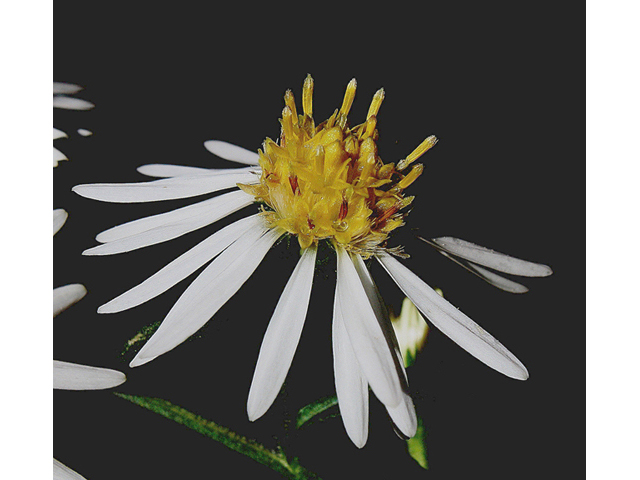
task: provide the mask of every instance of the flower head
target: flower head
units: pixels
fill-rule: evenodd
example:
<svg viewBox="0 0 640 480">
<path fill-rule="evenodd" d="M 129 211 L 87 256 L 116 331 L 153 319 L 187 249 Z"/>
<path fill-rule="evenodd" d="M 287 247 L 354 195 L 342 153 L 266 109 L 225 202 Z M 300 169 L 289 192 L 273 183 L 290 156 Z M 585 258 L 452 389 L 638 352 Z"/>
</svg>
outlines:
<svg viewBox="0 0 640 480">
<path fill-rule="evenodd" d="M 377 115 L 384 97 L 384 89 L 379 90 L 374 94 L 365 122 L 350 128 L 348 117 L 356 92 L 355 78 L 348 84 L 342 105 L 327 120 L 316 126 L 313 118 L 312 103 L 313 81 L 309 75 L 304 82 L 302 97 L 303 114 L 298 115 L 293 95 L 290 90 L 285 93 L 285 106 L 280 120 L 282 127 L 279 143 L 267 138 L 258 154 L 261 169 L 260 184 L 238 186 L 268 206 L 266 217 L 270 225 L 279 227 L 298 238 L 301 247 L 306 248 L 322 239 L 329 239 L 350 251 L 367 257 L 379 250 L 389 233 L 403 224 L 403 211 L 414 199 L 403 192 L 422 174 L 423 166 L 418 163 L 406 174 L 400 173 L 436 143 L 437 139 L 432 135 L 396 167 L 393 163 L 384 164 L 377 152 Z"/>
<path fill-rule="evenodd" d="M 76 193 L 92 199 L 120 203 L 157 201 L 193 197 L 232 188 L 239 188 L 198 203 L 110 228 L 95 237 L 103 244 L 84 251 L 85 255 L 107 255 L 125 252 L 164 242 L 205 226 L 258 201 L 262 210 L 224 227 L 166 265 L 148 279 L 99 308 L 99 313 L 112 313 L 132 308 L 156 297 L 203 266 L 208 264 L 180 297 L 157 330 L 131 362 L 132 367 L 142 365 L 175 348 L 204 325 L 245 283 L 277 240 L 285 234 L 297 236 L 302 254 L 275 308 L 263 339 L 246 408 L 251 421 L 261 417 L 273 403 L 288 373 L 303 327 L 310 298 L 318 241 L 329 241 L 337 255 L 337 276 L 332 327 L 335 383 L 339 406 L 346 431 L 356 446 L 362 447 L 368 438 L 368 387 L 385 406 L 398 432 L 410 438 L 416 432 L 417 420 L 398 343 L 384 303 L 364 260 L 374 257 L 431 323 L 478 359 L 507 376 L 523 380 L 529 376 L 525 367 L 511 352 L 391 255 L 399 251 L 385 246 L 390 233 L 404 223 L 404 210 L 413 200 L 404 192 L 422 172 L 422 165 L 409 166 L 437 142 L 432 135 L 398 164 L 384 164 L 377 153 L 376 118 L 385 93 L 381 89 L 375 94 L 364 123 L 350 128 L 347 117 L 355 96 L 356 80 L 349 82 L 341 107 L 326 121 L 316 126 L 313 119 L 312 102 L 313 80 L 308 76 L 303 85 L 302 114 L 298 115 L 292 93 L 286 92 L 279 142 L 267 139 L 258 154 L 218 140 L 205 141 L 205 148 L 220 157 L 247 165 L 243 168 L 208 169 L 177 165 L 143 165 L 137 171 L 160 180 L 137 183 L 80 185 L 73 188 Z"/>
</svg>

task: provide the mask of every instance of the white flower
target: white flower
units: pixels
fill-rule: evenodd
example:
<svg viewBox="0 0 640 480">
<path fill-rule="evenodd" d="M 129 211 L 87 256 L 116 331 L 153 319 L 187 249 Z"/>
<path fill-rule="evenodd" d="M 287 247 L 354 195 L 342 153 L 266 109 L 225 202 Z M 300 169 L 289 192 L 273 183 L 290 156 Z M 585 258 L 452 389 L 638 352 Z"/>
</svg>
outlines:
<svg viewBox="0 0 640 480">
<path fill-rule="evenodd" d="M 350 81 L 341 107 L 325 122 L 316 126 L 312 116 L 313 81 L 310 76 L 304 82 L 302 100 L 303 113 L 298 115 L 292 93 L 286 92 L 280 141 L 266 140 L 259 154 L 214 139 L 204 143 L 207 149 L 220 157 L 250 166 L 233 169 L 208 169 L 174 165 L 144 165 L 137 171 L 160 180 L 140 183 L 77 185 L 73 190 L 82 196 L 102 201 L 123 203 L 146 202 L 193 197 L 235 187 L 239 189 L 175 210 L 133 221 L 105 230 L 95 238 L 103 244 L 85 251 L 84 255 L 107 255 L 126 252 L 169 240 L 210 224 L 257 201 L 263 210 L 221 229 L 136 286 L 99 308 L 99 313 L 113 313 L 132 308 L 159 295 L 204 265 L 210 263 L 182 294 L 155 333 L 131 362 L 131 367 L 142 365 L 173 349 L 198 330 L 239 290 L 278 239 L 285 234 L 296 236 L 302 249 L 301 257 L 282 294 L 265 333 L 248 398 L 247 411 L 252 422 L 264 414 L 275 399 L 286 376 L 299 341 L 308 308 L 318 241 L 329 241 L 337 254 L 337 281 L 334 300 L 333 343 L 335 382 L 340 410 L 347 433 L 358 448 L 365 445 L 368 433 L 368 386 L 386 408 L 398 431 L 408 437 L 415 435 L 417 421 L 399 348 L 385 306 L 363 260 L 374 257 L 416 306 L 440 330 L 481 361 L 509 377 L 524 380 L 529 376 L 523 364 L 493 337 L 440 296 L 392 255 L 402 250 L 385 246 L 391 232 L 405 223 L 402 211 L 413 201 L 403 193 L 422 173 L 422 164 L 407 168 L 438 141 L 431 135 L 399 164 L 384 164 L 377 154 L 376 118 L 385 93 L 381 88 L 375 95 L 364 123 L 351 128 L 346 120 L 357 89 L 355 80 Z"/>
<path fill-rule="evenodd" d="M 126 376 L 122 373 L 114 370 L 76 364 L 62 361 L 54 360 L 53 365 L 53 388 L 69 390 L 91 390 L 111 388 L 121 384 L 126 380 Z M 80 284 L 71 284 L 53 289 L 53 317 L 55 317 L 85 296 L 87 292 L 85 287 Z M 53 210 L 53 234 L 57 233 L 65 222 L 68 216 L 67 212 L 62 209 Z"/>
<path fill-rule="evenodd" d="M 109 369 L 89 366 L 54 360 L 53 365 L 53 388 L 68 390 L 94 390 L 111 388 L 121 384 L 126 380 L 126 376 L 121 372 Z M 53 289 L 53 318 L 84 297 L 87 292 L 85 287 L 80 284 L 71 284 Z M 84 477 L 63 464 L 54 458 L 53 463 L 53 480 L 84 480 Z M 68 216 L 67 212 L 62 209 L 53 210 L 53 236 L 57 233 L 64 224 Z"/>
<path fill-rule="evenodd" d="M 53 82 L 53 107 L 56 108 L 71 110 L 88 110 L 94 108 L 94 104 L 85 100 L 68 96 L 76 93 L 82 90 L 82 87 L 74 84 L 58 82 Z M 65 154 L 53 146 L 53 167 L 56 167 L 60 161 L 68 160 Z M 68 138 L 68 134 L 63 131 L 53 127 L 53 140 L 64 138 Z M 77 130 L 81 135 L 86 136 L 91 135 L 91 131 L 84 129 Z"/>
</svg>

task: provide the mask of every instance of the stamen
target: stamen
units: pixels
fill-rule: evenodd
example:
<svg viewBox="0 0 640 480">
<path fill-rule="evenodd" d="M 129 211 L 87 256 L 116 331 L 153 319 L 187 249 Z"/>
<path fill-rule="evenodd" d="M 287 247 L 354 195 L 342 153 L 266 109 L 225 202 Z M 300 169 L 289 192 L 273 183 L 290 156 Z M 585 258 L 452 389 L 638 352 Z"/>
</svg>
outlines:
<svg viewBox="0 0 640 480">
<path fill-rule="evenodd" d="M 342 105 L 339 112 L 342 115 L 347 116 L 350 110 L 354 100 L 357 84 L 355 77 L 349 83 L 347 87 Z"/>
<path fill-rule="evenodd" d="M 367 120 L 365 129 L 363 134 L 361 138 L 364 139 L 371 137 L 372 137 L 376 127 L 377 123 L 377 117 L 374 115 L 370 116 L 369 116 Z"/>
<path fill-rule="evenodd" d="M 415 181 L 422 173 L 424 168 L 422 164 L 416 164 L 412 169 L 403 179 L 398 182 L 397 186 L 401 189 L 405 189 Z"/>
<path fill-rule="evenodd" d="M 375 93 L 370 106 L 367 116 L 367 121 L 372 117 L 377 116 L 379 110 L 382 102 L 384 100 L 385 94 L 384 89 L 382 88 Z"/>
<path fill-rule="evenodd" d="M 312 101 L 313 89 L 314 83 L 312 78 L 310 74 L 306 78 L 303 85 L 302 101 L 303 109 L 304 114 L 312 119 L 313 114 Z"/>
<path fill-rule="evenodd" d="M 298 126 L 298 119 L 294 96 L 291 90 L 287 90 L 284 97 L 285 105 L 290 109 L 292 116 L 292 121 L 293 125 Z"/>
<path fill-rule="evenodd" d="M 427 138 L 412 152 L 404 159 L 398 162 L 397 171 L 402 171 L 403 170 L 434 146 L 438 140 L 433 134 Z"/>
<path fill-rule="evenodd" d="M 281 146 L 286 146 L 287 138 L 295 140 L 296 136 L 294 132 L 293 117 L 291 109 L 287 106 L 283 109 L 281 122 L 282 126 L 282 139 Z"/>
</svg>

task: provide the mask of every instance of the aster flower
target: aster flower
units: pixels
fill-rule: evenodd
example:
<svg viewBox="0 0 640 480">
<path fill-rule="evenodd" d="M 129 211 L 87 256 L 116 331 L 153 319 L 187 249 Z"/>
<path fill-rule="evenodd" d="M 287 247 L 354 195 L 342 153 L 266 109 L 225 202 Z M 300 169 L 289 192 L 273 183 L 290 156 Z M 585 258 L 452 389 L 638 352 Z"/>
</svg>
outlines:
<svg viewBox="0 0 640 480">
<path fill-rule="evenodd" d="M 274 401 L 287 374 L 303 328 L 309 302 L 318 242 L 327 241 L 337 254 L 337 275 L 332 326 L 335 382 L 340 411 L 346 431 L 356 446 L 363 447 L 368 437 L 368 387 L 385 406 L 398 433 L 410 438 L 416 431 L 416 414 L 408 389 L 402 357 L 384 304 L 364 260 L 375 258 L 431 323 L 483 363 L 510 377 L 523 380 L 529 376 L 523 364 L 497 340 L 443 298 L 393 256 L 402 256 L 401 248 L 387 246 L 390 233 L 404 224 L 405 211 L 414 198 L 404 193 L 421 174 L 424 166 L 413 163 L 438 141 L 431 135 L 399 163 L 384 164 L 377 152 L 377 116 L 385 93 L 381 88 L 374 96 L 364 122 L 351 128 L 347 119 L 356 91 L 355 79 L 348 84 L 342 104 L 326 121 L 316 125 L 313 116 L 313 79 L 308 75 L 302 89 L 302 114 L 298 114 L 292 91 L 286 91 L 278 142 L 267 138 L 258 154 L 218 140 L 205 141 L 205 147 L 217 156 L 249 166 L 240 168 L 208 169 L 176 165 L 146 165 L 138 168 L 139 173 L 161 179 L 139 183 L 78 185 L 73 190 L 82 196 L 101 201 L 124 203 L 147 202 L 193 197 L 228 189 L 234 190 L 198 203 L 110 228 L 95 237 L 102 245 L 86 250 L 84 255 L 108 255 L 126 252 L 167 241 L 208 225 L 251 204 L 259 203 L 260 211 L 223 228 L 165 266 L 154 275 L 99 308 L 99 313 L 112 313 L 129 309 L 156 297 L 204 265 L 210 263 L 189 286 L 165 317 L 163 323 L 130 363 L 131 368 L 142 365 L 176 347 L 203 326 L 241 288 L 277 240 L 284 235 L 297 237 L 302 254 L 275 308 L 262 343 L 247 403 L 247 413 L 252 422 L 262 416 Z"/>
<path fill-rule="evenodd" d="M 69 96 L 81 91 L 82 87 L 71 83 L 53 82 L 53 107 L 56 108 L 71 110 L 88 110 L 94 108 L 94 104 L 85 100 Z M 65 154 L 53 146 L 53 167 L 56 167 L 60 161 L 68 160 Z M 67 133 L 54 127 L 53 128 L 53 140 L 64 138 L 68 138 Z M 84 129 L 79 129 L 78 132 L 83 136 L 91 135 L 91 131 Z"/>
<path fill-rule="evenodd" d="M 119 385 L 126 381 L 126 376 L 121 372 L 109 369 L 83 365 L 63 361 L 53 360 L 53 388 L 67 390 L 95 390 L 111 388 Z M 86 288 L 80 284 L 71 284 L 53 289 L 53 318 L 83 298 L 87 292 Z M 84 480 L 84 477 L 63 464 L 54 458 L 53 463 L 53 480 Z M 62 209 L 55 209 L 53 213 L 53 236 L 57 233 L 64 224 L 69 215 Z"/>
<path fill-rule="evenodd" d="M 92 390 L 110 388 L 122 384 L 126 379 L 124 374 L 114 370 L 89 366 L 54 360 L 53 371 L 53 388 L 69 390 Z M 71 284 L 53 289 L 53 318 L 83 298 L 87 292 L 85 287 L 80 284 Z M 68 216 L 67 212 L 62 209 L 53 210 L 53 234 L 57 233 L 65 222 Z"/>
<path fill-rule="evenodd" d="M 69 390 L 90 390 L 110 388 L 121 384 L 127 379 L 123 373 L 113 370 L 54 360 L 53 371 L 53 388 Z M 86 288 L 80 284 L 71 284 L 53 289 L 53 318 L 83 298 L 87 292 Z M 63 209 L 55 209 L 53 213 L 53 236 L 57 233 L 67 220 L 69 214 Z"/>
</svg>

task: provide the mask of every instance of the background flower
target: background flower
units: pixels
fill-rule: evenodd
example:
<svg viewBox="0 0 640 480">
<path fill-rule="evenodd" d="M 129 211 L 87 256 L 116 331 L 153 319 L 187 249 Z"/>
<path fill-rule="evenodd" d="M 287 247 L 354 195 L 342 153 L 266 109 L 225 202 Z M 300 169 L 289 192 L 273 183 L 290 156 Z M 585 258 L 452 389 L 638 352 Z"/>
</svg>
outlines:
<svg viewBox="0 0 640 480">
<path fill-rule="evenodd" d="M 83 87 L 71 83 L 59 82 L 53 82 L 53 109 L 75 110 L 79 111 L 92 109 L 95 106 L 90 102 L 80 98 L 73 97 L 73 95 L 83 90 Z M 53 167 L 57 167 L 59 161 L 68 160 L 67 156 L 55 147 L 53 147 Z M 57 128 L 53 127 L 53 140 L 68 138 L 68 133 Z M 92 132 L 85 129 L 81 128 L 76 131 L 82 136 L 90 136 Z"/>
</svg>

